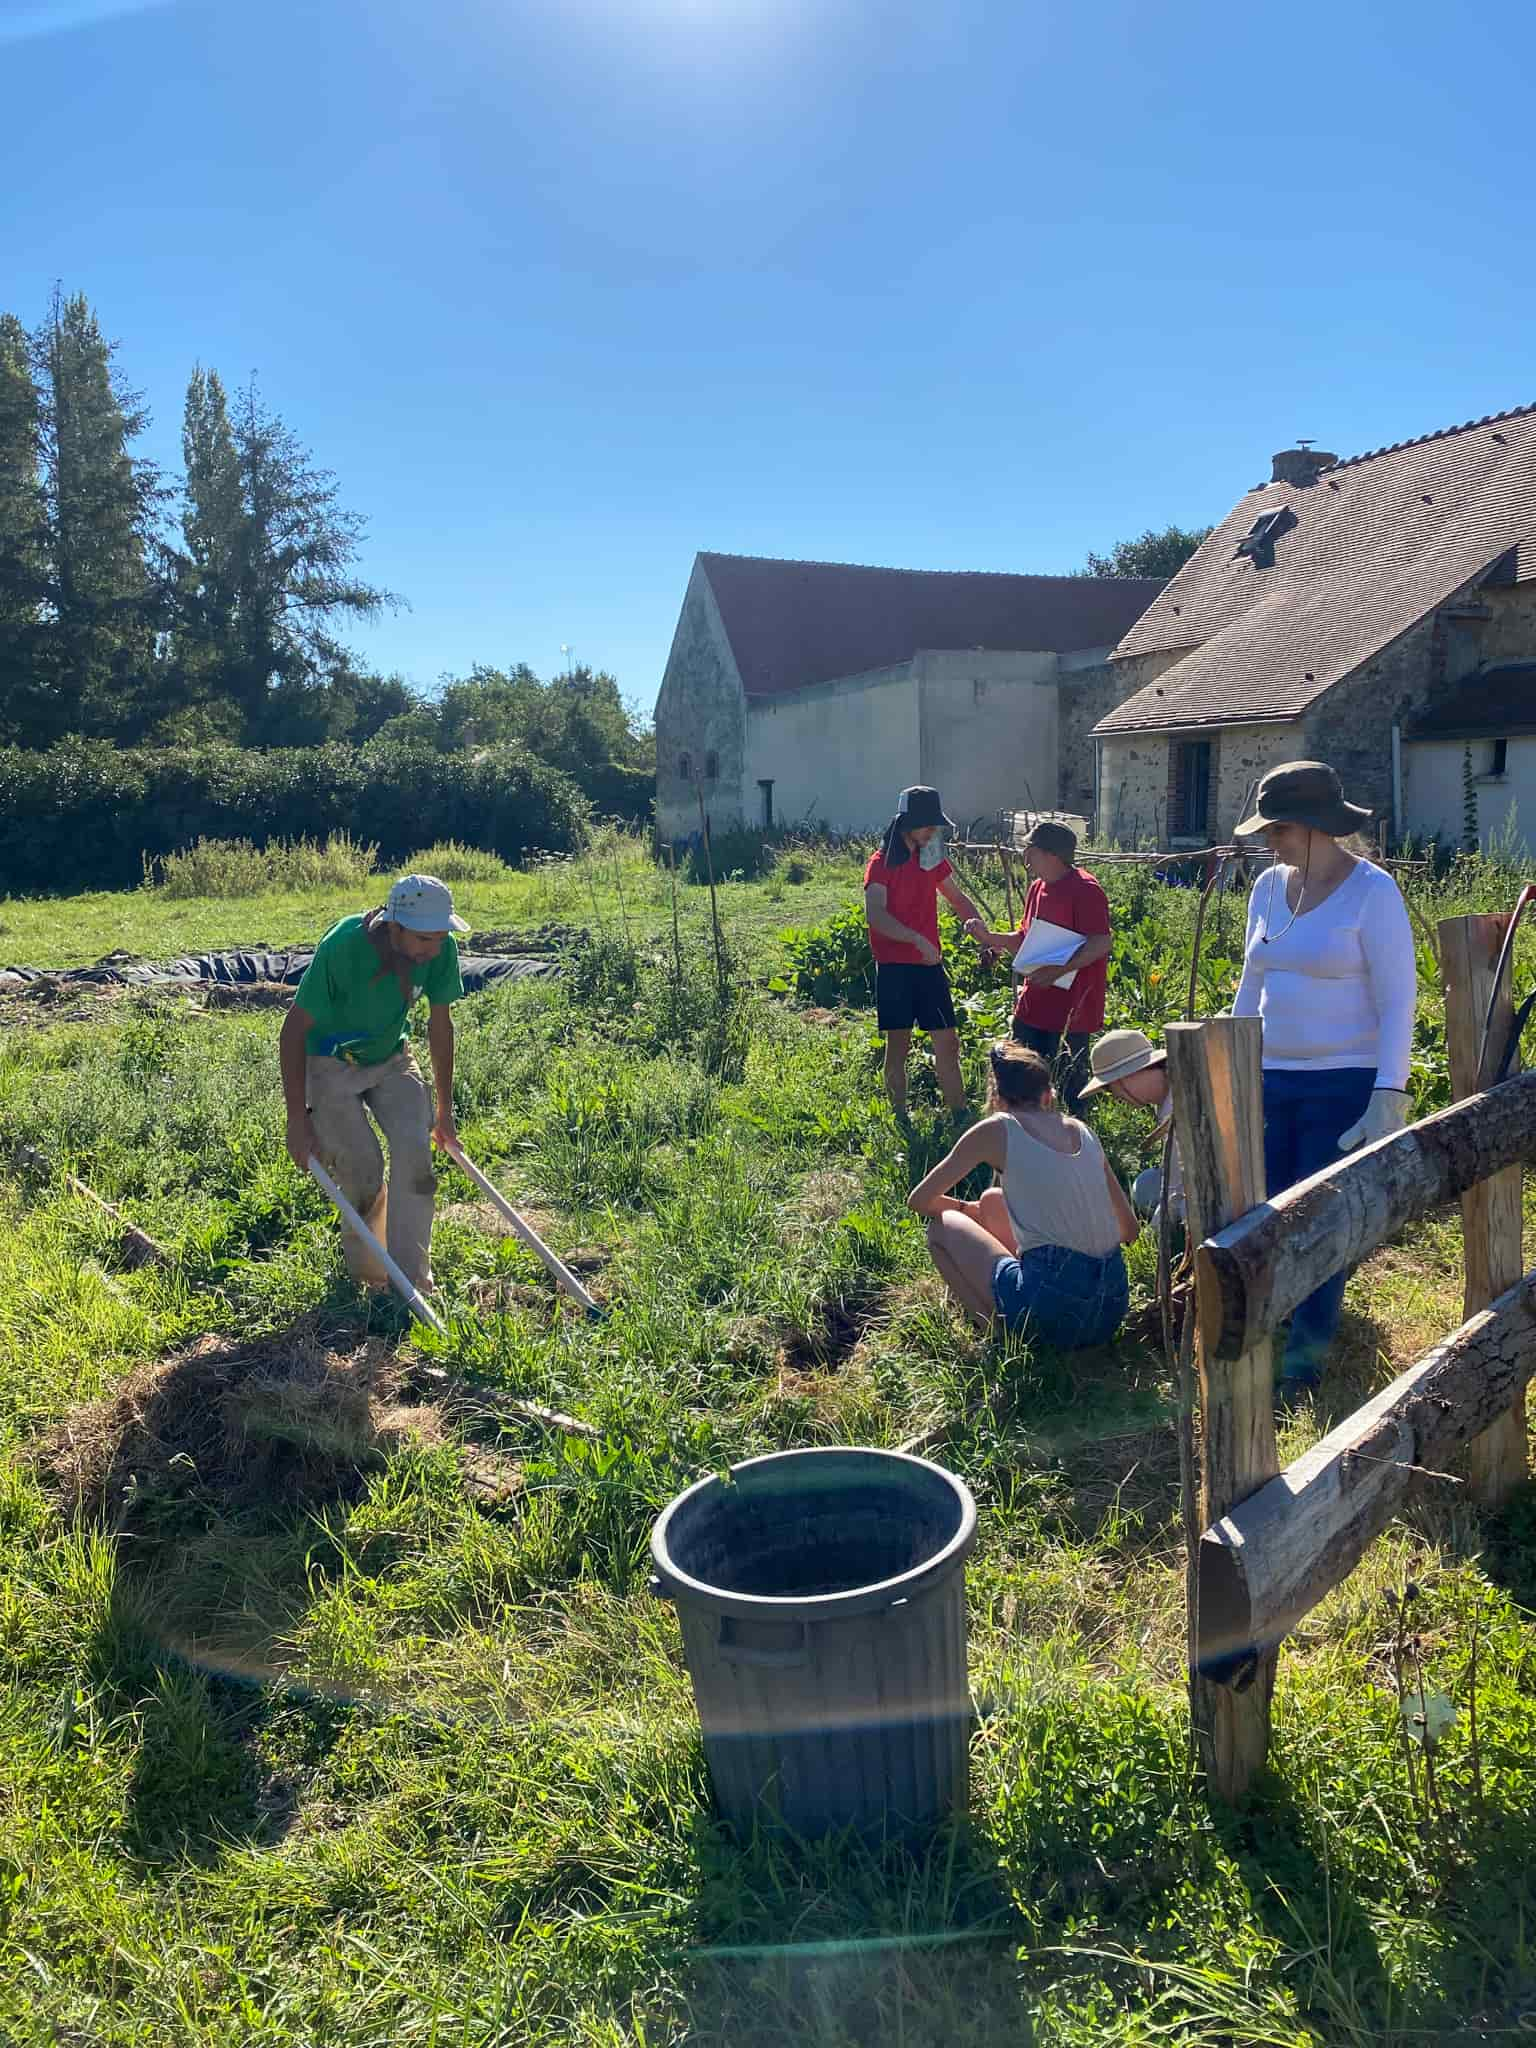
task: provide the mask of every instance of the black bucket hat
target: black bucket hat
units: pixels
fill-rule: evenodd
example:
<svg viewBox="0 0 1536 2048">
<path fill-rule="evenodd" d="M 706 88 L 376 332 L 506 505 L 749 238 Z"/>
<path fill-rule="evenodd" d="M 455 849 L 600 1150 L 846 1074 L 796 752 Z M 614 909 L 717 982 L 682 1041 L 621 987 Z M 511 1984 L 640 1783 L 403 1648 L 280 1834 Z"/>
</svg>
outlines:
<svg viewBox="0 0 1536 2048">
<path fill-rule="evenodd" d="M 1269 771 L 1259 782 L 1253 813 L 1235 826 L 1236 836 L 1252 834 L 1272 824 L 1297 823 L 1337 839 L 1369 825 L 1374 813 L 1344 800 L 1340 778 L 1334 768 L 1317 761 L 1298 761 L 1283 764 Z"/>
<path fill-rule="evenodd" d="M 940 826 L 950 833 L 958 831 L 955 823 L 945 815 L 938 790 L 930 786 L 914 785 L 900 791 L 895 822 L 902 828 L 913 829 L 929 826 Z"/>
<path fill-rule="evenodd" d="M 882 844 L 883 854 L 889 865 L 901 865 L 910 855 L 900 835 L 903 830 L 936 825 L 952 835 L 959 829 L 944 812 L 938 789 L 915 784 L 900 791 L 897 812 L 886 829 Z"/>
</svg>

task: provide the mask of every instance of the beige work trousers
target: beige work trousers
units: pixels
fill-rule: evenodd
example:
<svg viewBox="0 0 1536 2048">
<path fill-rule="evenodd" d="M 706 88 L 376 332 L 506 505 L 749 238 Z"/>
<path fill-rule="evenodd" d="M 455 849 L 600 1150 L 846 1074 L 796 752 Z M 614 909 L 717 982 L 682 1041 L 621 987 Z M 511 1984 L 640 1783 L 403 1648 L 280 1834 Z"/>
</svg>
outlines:
<svg viewBox="0 0 1536 2048">
<path fill-rule="evenodd" d="M 432 1100 L 410 1049 L 404 1048 L 385 1063 L 358 1066 L 333 1057 L 309 1056 L 306 1065 L 306 1091 L 323 1165 L 416 1287 L 431 1286 L 430 1241 L 434 1201 L 434 1178 L 431 1153 Z M 388 1275 L 354 1230 L 343 1223 L 343 1250 L 350 1272 L 361 1284 L 388 1287 Z M 389 1144 L 389 1171 L 386 1189 L 383 1156 L 369 1113 Z"/>
</svg>

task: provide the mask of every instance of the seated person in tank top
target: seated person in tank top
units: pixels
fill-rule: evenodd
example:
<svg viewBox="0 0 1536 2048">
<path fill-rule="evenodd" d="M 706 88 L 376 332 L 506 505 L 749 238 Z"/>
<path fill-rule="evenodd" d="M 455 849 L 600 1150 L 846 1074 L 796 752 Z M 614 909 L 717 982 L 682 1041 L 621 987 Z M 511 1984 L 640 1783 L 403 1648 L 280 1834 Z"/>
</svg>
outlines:
<svg viewBox="0 0 1536 2048">
<path fill-rule="evenodd" d="M 927 1219 L 928 1246 L 945 1284 L 975 1322 L 986 1328 L 999 1316 L 1009 1332 L 1026 1330 L 1065 1350 L 1107 1342 L 1127 1313 L 1128 1283 L 1122 1248 L 1138 1236 L 1138 1220 L 1095 1135 L 1084 1123 L 1061 1114 L 1055 1105 L 1049 1066 L 1038 1053 L 1004 1039 L 990 1049 L 989 1115 L 964 1133 L 949 1153 L 909 1194 L 909 1206 Z M 983 1164 L 996 1168 L 1000 1182 L 975 1202 L 955 1201 L 948 1192 Z"/>
</svg>

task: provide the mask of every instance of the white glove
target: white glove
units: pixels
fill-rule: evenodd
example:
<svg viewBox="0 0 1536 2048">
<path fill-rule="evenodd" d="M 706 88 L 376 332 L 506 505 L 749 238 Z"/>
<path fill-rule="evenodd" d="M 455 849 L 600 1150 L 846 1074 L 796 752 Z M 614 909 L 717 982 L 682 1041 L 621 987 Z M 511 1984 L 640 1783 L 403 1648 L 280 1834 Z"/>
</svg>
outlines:
<svg viewBox="0 0 1536 2048">
<path fill-rule="evenodd" d="M 1347 1152 L 1363 1145 L 1368 1145 L 1403 1128 L 1409 1119 L 1409 1098 L 1406 1090 L 1378 1087 L 1373 1090 L 1365 1114 L 1342 1134 L 1338 1142 L 1339 1151 Z"/>
</svg>

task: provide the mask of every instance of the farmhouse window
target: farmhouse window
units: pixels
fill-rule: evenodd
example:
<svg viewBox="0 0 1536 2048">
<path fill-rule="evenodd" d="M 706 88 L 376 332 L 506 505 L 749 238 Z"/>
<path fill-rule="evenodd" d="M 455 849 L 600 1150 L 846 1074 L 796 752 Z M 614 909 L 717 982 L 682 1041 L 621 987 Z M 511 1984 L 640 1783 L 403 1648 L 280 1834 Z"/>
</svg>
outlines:
<svg viewBox="0 0 1536 2048">
<path fill-rule="evenodd" d="M 704 774 L 706 780 L 717 780 L 719 773 L 719 761 L 717 752 L 711 751 L 706 754 Z"/>
<path fill-rule="evenodd" d="M 758 784 L 762 798 L 761 817 L 762 830 L 772 830 L 774 825 L 774 804 L 773 797 L 774 783 L 772 779 L 760 779 Z"/>
<path fill-rule="evenodd" d="M 1183 838 L 1207 836 L 1210 796 L 1212 743 L 1208 740 L 1174 742 L 1170 767 L 1169 828 L 1172 835 Z"/>
<path fill-rule="evenodd" d="M 687 752 L 680 754 L 678 771 L 681 779 L 685 781 L 690 780 L 692 774 L 691 757 Z"/>
</svg>

